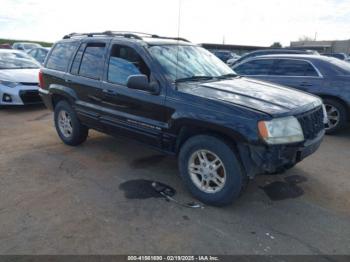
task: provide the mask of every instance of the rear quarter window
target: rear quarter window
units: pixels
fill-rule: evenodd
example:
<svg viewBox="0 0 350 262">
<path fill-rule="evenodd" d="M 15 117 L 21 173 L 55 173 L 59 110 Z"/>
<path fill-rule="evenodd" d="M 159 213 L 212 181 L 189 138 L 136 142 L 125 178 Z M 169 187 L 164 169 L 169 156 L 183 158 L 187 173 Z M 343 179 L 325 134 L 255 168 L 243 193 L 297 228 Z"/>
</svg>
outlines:
<svg viewBox="0 0 350 262">
<path fill-rule="evenodd" d="M 56 70 L 61 71 L 66 71 L 67 68 L 70 60 L 73 54 L 77 47 L 78 43 L 74 42 L 69 42 L 71 43 L 59 43 L 55 45 L 49 57 L 48 58 L 46 65 L 47 68 Z"/>
<path fill-rule="evenodd" d="M 313 76 L 317 77 L 319 75 L 318 74 L 314 67 L 308 62 L 303 60 L 285 59 L 277 59 L 274 67 L 271 73 L 271 75 L 282 76 Z"/>
</svg>

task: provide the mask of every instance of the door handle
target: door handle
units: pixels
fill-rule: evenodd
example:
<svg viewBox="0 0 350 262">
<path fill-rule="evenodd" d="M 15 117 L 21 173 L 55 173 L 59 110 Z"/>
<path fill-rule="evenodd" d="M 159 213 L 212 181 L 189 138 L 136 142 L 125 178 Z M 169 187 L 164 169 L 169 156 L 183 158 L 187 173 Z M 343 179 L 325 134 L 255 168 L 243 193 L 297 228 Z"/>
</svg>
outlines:
<svg viewBox="0 0 350 262">
<path fill-rule="evenodd" d="M 65 79 L 66 84 L 67 83 L 71 83 L 73 81 L 69 79 Z"/>
<path fill-rule="evenodd" d="M 102 92 L 108 95 L 117 95 L 117 92 L 113 90 L 109 89 L 103 89 Z"/>
<path fill-rule="evenodd" d="M 299 85 L 305 87 L 312 86 L 312 84 L 308 82 L 303 82 Z"/>
</svg>

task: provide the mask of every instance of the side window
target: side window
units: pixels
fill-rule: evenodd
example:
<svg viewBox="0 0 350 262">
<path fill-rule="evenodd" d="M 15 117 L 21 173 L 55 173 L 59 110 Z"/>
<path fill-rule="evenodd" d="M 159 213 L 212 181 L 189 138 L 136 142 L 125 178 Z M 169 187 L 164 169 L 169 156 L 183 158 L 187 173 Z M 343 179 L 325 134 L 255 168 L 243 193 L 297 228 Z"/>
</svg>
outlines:
<svg viewBox="0 0 350 262">
<path fill-rule="evenodd" d="M 133 49 L 129 47 L 120 45 L 113 45 L 110 56 L 109 60 L 108 73 L 108 81 L 114 83 L 120 84 L 122 85 L 126 85 L 128 77 L 131 75 L 139 74 L 143 74 L 148 76 L 149 79 L 150 75 L 150 71 L 145 63 L 138 53 Z"/>
<path fill-rule="evenodd" d="M 83 53 L 86 46 L 86 45 L 84 42 L 79 48 L 79 49 L 74 58 L 70 72 L 75 75 L 78 75 L 80 64 Z"/>
<path fill-rule="evenodd" d="M 235 72 L 242 75 L 269 75 L 271 69 L 274 62 L 274 60 L 270 59 L 259 59 L 257 60 L 252 60 L 247 62 L 240 65 L 235 68 L 234 69 Z"/>
<path fill-rule="evenodd" d="M 45 57 L 46 57 L 46 55 L 45 51 L 44 51 L 40 49 L 38 49 L 37 52 L 36 56 L 39 61 L 44 61 Z"/>
<path fill-rule="evenodd" d="M 47 62 L 46 65 L 47 68 L 61 71 L 65 71 L 69 63 L 71 57 L 76 48 L 77 44 L 76 42 L 71 42 L 69 43 L 59 43 L 55 45 Z"/>
<path fill-rule="evenodd" d="M 94 79 L 100 79 L 102 75 L 104 62 L 105 47 L 105 43 L 89 43 L 86 47 L 82 59 L 80 67 L 79 72 L 78 74 L 82 76 Z"/>
<path fill-rule="evenodd" d="M 36 58 L 38 50 L 36 49 L 31 50 L 30 52 L 28 52 L 32 57 Z"/>
<path fill-rule="evenodd" d="M 283 59 L 279 59 L 281 60 L 278 60 L 273 70 L 272 75 L 283 76 L 318 76 L 318 74 L 314 68 L 309 62 L 300 60 Z"/>
</svg>

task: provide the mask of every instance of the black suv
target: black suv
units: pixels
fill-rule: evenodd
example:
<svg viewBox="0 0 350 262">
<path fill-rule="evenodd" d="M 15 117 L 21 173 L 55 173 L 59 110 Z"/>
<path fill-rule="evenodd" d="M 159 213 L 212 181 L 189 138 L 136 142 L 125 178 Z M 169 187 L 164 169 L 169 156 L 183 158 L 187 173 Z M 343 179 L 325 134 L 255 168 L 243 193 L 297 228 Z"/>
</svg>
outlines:
<svg viewBox="0 0 350 262">
<path fill-rule="evenodd" d="M 183 39 L 136 33 L 116 32 L 107 31 L 103 33 L 71 34 L 55 44 L 49 54 L 39 75 L 40 93 L 47 107 L 55 111 L 54 118 L 58 134 L 64 143 L 75 146 L 80 144 L 86 140 L 89 128 L 113 135 L 120 135 L 140 141 L 164 152 L 178 157 L 179 169 L 183 181 L 194 196 L 205 203 L 215 205 L 227 205 L 237 198 L 249 179 L 259 174 L 277 173 L 289 168 L 317 150 L 324 135 L 324 111 L 321 100 L 315 96 L 276 85 L 235 75 L 230 68 L 208 51 Z"/>
</svg>

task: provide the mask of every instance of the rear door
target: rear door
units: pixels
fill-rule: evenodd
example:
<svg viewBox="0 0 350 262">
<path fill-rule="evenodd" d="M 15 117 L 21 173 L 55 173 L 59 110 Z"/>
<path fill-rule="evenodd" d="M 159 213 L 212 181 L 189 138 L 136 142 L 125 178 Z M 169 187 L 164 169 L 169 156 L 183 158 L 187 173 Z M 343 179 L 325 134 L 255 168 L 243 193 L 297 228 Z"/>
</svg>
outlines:
<svg viewBox="0 0 350 262">
<path fill-rule="evenodd" d="M 165 88 L 161 88 L 161 83 L 153 68 L 152 60 L 144 48 L 126 41 L 119 41 L 115 40 L 110 46 L 102 89 L 101 99 L 103 100 L 104 114 L 102 118 L 103 123 L 112 131 L 119 134 L 125 135 L 154 146 L 161 147 L 162 133 L 162 129 L 166 126 L 164 102 L 165 100 Z M 143 74 L 148 77 L 150 84 L 157 85 L 160 91 L 157 95 L 146 91 L 130 89 L 126 86 L 128 77 L 136 74 Z"/>
<path fill-rule="evenodd" d="M 77 96 L 76 107 L 78 114 L 83 121 L 87 122 L 91 125 L 96 126 L 98 122 L 101 112 L 100 108 L 102 104 L 102 101 L 100 97 L 101 87 L 101 81 L 103 73 L 103 69 L 105 64 L 106 54 L 109 41 L 100 39 L 102 40 L 91 40 L 82 42 L 73 60 L 70 70 L 66 77 L 67 84 L 74 90 Z"/>
<path fill-rule="evenodd" d="M 270 77 L 271 81 L 284 85 L 292 87 L 300 90 L 313 93 L 313 90 L 318 89 L 322 85 L 323 81 L 323 77 L 314 65 L 310 62 L 306 60 L 296 59 L 276 59 L 273 67 L 270 73 Z"/>
</svg>

